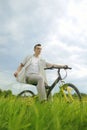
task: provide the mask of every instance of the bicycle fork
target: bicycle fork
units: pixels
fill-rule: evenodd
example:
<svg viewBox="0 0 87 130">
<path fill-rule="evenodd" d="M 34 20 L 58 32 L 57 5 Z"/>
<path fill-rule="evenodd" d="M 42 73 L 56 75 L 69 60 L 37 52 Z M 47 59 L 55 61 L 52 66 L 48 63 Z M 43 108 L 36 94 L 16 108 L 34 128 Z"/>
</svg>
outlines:
<svg viewBox="0 0 87 130">
<path fill-rule="evenodd" d="M 66 83 L 63 81 L 61 81 L 60 92 L 64 97 L 65 101 L 68 102 L 73 102 L 73 98 L 71 93 L 72 89 L 73 88 L 71 88 L 64 84 Z"/>
</svg>

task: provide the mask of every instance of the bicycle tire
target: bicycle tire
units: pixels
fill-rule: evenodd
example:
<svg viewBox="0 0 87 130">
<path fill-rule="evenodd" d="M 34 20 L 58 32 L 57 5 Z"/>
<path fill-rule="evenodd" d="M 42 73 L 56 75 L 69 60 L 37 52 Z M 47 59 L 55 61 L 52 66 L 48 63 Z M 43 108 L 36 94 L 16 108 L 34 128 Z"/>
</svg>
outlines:
<svg viewBox="0 0 87 130">
<path fill-rule="evenodd" d="M 33 92 L 30 90 L 24 90 L 18 94 L 18 98 L 20 96 L 24 97 L 28 97 L 31 96 L 31 97 L 35 96 L 34 92 Z"/>
<path fill-rule="evenodd" d="M 78 89 L 74 84 L 70 83 L 65 83 L 62 87 L 61 85 L 61 89 L 65 90 L 63 91 L 68 91 L 63 93 L 65 94 L 66 92 L 66 97 L 64 98 L 69 99 L 67 101 L 71 102 L 72 101 L 76 101 L 77 100 L 82 101 L 81 95 Z M 70 89 L 71 89 L 71 90 L 70 91 Z M 71 98 L 71 99 L 70 100 L 70 98 Z"/>
</svg>

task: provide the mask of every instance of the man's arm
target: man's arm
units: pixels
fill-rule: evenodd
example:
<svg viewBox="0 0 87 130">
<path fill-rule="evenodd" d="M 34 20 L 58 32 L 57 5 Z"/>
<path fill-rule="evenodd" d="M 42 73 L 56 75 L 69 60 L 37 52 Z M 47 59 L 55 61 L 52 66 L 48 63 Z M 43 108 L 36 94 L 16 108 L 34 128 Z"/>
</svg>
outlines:
<svg viewBox="0 0 87 130">
<path fill-rule="evenodd" d="M 56 68 L 54 67 L 63 68 L 67 68 L 69 66 L 65 65 L 61 65 L 57 64 L 46 63 L 47 68 L 53 67 Z"/>
<path fill-rule="evenodd" d="M 69 66 L 65 65 L 61 65 L 53 64 L 53 67 L 63 68 L 67 68 Z"/>
<path fill-rule="evenodd" d="M 18 74 L 24 66 L 22 63 L 21 63 L 17 70 L 14 74 L 15 78 L 16 76 L 17 78 Z"/>
</svg>

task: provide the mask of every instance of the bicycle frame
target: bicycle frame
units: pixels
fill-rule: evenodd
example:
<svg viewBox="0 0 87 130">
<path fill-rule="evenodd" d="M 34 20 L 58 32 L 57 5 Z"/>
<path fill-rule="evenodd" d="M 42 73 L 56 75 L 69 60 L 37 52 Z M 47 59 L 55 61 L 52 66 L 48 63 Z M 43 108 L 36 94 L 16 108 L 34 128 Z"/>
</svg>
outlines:
<svg viewBox="0 0 87 130">
<path fill-rule="evenodd" d="M 60 80 L 62 80 L 60 72 L 60 68 L 56 68 L 58 69 L 58 76 L 49 88 L 48 92 L 47 93 L 47 99 L 49 95 L 52 90 Z M 48 68 L 46 69 L 50 69 L 52 68 Z"/>
</svg>

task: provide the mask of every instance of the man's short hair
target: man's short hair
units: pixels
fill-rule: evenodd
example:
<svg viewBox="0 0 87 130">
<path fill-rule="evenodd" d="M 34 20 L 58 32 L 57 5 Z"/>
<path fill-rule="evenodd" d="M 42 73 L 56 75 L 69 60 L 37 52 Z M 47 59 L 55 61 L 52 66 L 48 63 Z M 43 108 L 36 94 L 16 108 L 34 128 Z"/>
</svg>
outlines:
<svg viewBox="0 0 87 130">
<path fill-rule="evenodd" d="M 36 44 L 34 47 L 35 50 L 37 46 L 41 46 L 41 44 Z"/>
</svg>

